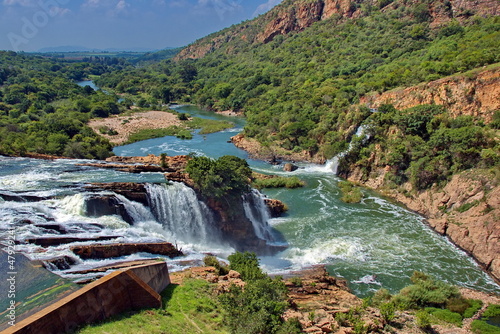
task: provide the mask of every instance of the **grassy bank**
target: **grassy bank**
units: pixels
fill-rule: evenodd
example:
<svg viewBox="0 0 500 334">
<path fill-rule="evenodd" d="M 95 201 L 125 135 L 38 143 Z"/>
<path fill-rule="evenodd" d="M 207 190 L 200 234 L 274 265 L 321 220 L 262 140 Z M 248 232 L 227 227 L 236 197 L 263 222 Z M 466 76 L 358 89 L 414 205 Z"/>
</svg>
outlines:
<svg viewBox="0 0 500 334">
<path fill-rule="evenodd" d="M 138 312 L 130 312 L 114 318 L 100 324 L 86 326 L 76 333 L 83 334 L 94 334 L 101 333 L 116 334 L 127 333 L 142 334 L 169 333 L 173 334 L 206 333 L 229 333 L 222 323 L 221 311 L 220 307 L 212 296 L 211 292 L 210 283 L 203 280 L 187 279 L 182 285 L 172 284 L 162 293 L 163 308 L 159 309 L 151 309 Z"/>
</svg>

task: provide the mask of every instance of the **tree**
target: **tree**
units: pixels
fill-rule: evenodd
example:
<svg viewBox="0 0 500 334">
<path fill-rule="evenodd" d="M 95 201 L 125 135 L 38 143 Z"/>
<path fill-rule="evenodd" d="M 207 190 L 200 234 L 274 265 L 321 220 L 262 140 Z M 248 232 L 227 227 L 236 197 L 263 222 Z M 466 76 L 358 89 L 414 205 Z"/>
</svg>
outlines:
<svg viewBox="0 0 500 334">
<path fill-rule="evenodd" d="M 224 156 L 216 160 L 205 157 L 195 157 L 188 162 L 186 169 L 196 186 L 204 196 L 219 198 L 229 194 L 236 195 L 241 195 L 249 190 L 250 177 L 252 172 L 245 160 L 234 156 Z"/>
</svg>

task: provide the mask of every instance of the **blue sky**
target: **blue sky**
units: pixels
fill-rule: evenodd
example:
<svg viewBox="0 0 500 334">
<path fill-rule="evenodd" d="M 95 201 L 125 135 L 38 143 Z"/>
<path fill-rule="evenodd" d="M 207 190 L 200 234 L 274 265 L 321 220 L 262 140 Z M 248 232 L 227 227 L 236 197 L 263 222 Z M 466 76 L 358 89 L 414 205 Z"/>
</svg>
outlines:
<svg viewBox="0 0 500 334">
<path fill-rule="evenodd" d="M 80 46 L 99 49 L 114 48 L 123 49 L 138 48 L 162 49 L 166 47 L 184 46 L 208 34 L 264 13 L 282 0 L 0 0 L 0 50 L 35 51 L 45 47 L 68 46 Z"/>
</svg>

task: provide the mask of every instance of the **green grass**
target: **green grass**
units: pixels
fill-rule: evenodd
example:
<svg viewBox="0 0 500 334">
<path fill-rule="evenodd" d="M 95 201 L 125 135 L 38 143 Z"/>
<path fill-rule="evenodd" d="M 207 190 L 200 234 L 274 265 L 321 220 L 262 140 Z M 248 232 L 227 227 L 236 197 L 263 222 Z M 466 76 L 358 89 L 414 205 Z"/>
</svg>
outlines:
<svg viewBox="0 0 500 334">
<path fill-rule="evenodd" d="M 171 127 L 160 129 L 143 129 L 130 135 L 126 143 L 126 144 L 130 144 L 136 142 L 154 138 L 159 138 L 167 136 L 176 136 L 180 138 L 187 139 L 191 139 L 192 135 L 189 130 L 178 126 L 169 126 Z"/>
<path fill-rule="evenodd" d="M 425 308 L 425 309 L 432 317 L 433 318 L 449 323 L 453 324 L 459 327 L 463 326 L 462 325 L 462 316 L 458 313 L 456 313 L 446 309 L 430 308 Z"/>
<path fill-rule="evenodd" d="M 293 176 L 294 177 L 275 177 L 267 179 L 258 179 L 253 182 L 252 186 L 258 189 L 267 188 L 281 188 L 285 187 L 290 189 L 295 188 L 302 187 L 306 184 L 297 177 Z"/>
<path fill-rule="evenodd" d="M 228 333 L 222 324 L 222 313 L 218 304 L 212 296 L 210 284 L 203 280 L 190 279 L 185 281 L 183 285 L 178 285 L 172 284 L 162 293 L 163 303 L 163 309 L 152 309 L 131 313 L 127 313 L 100 324 L 87 326 L 76 333 L 82 334 L 95 334 L 99 333 L 114 334 L 128 333 L 139 334 L 158 334 L 162 333 L 177 334 L 202 333 Z"/>
<path fill-rule="evenodd" d="M 474 320 L 471 325 L 471 328 L 474 333 L 481 334 L 500 334 L 500 328 L 489 324 L 482 320 Z"/>
<path fill-rule="evenodd" d="M 186 127 L 174 125 L 166 128 L 158 129 L 143 129 L 130 135 L 126 143 L 129 144 L 140 141 L 168 136 L 175 136 L 182 139 L 192 139 L 193 137 L 190 129 L 201 129 L 199 133 L 202 134 L 207 134 L 222 131 L 226 129 L 234 127 L 233 123 L 222 121 L 212 120 L 197 118 L 193 118 L 192 120 L 185 123 Z"/>
<path fill-rule="evenodd" d="M 233 123 L 226 121 L 221 121 L 194 117 L 193 119 L 187 122 L 189 128 L 194 129 L 200 129 L 200 134 L 208 134 L 217 132 L 234 127 Z"/>
</svg>

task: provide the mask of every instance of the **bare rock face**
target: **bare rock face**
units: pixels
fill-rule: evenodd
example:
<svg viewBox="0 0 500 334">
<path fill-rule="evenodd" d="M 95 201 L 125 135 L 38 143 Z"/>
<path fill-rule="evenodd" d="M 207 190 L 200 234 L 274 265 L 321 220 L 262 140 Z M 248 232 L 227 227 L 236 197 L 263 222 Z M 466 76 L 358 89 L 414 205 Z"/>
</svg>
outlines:
<svg viewBox="0 0 500 334">
<path fill-rule="evenodd" d="M 114 192 L 123 196 L 130 200 L 138 202 L 148 206 L 147 193 L 144 184 L 131 182 L 112 182 L 110 183 L 93 183 L 84 187 L 87 189 L 93 191 L 101 191 L 105 190 Z"/>
<path fill-rule="evenodd" d="M 373 108 L 377 108 L 382 104 L 388 103 L 393 104 L 396 109 L 403 109 L 412 107 L 423 104 L 432 104 L 443 105 L 453 117 L 464 115 L 468 115 L 476 117 L 480 117 L 487 122 L 491 121 L 495 110 L 500 110 L 500 67 L 491 69 L 487 69 L 470 76 L 455 76 L 449 77 L 407 88 L 388 91 L 381 94 L 372 94 L 361 98 L 360 103 L 364 105 L 369 105 Z"/>
<path fill-rule="evenodd" d="M 202 39 L 190 45 L 181 51 L 174 59 L 178 60 L 189 59 L 198 59 L 223 47 L 232 40 L 242 40 L 250 44 L 257 43 L 267 43 L 271 41 L 277 36 L 302 31 L 309 27 L 316 22 L 325 20 L 335 17 L 335 22 L 358 18 L 368 14 L 362 10 L 362 5 L 376 7 L 380 7 L 380 2 L 376 0 L 314 0 L 310 1 L 296 0 L 283 2 L 267 13 L 250 22 L 246 22 Z M 412 8 L 424 4 L 428 12 L 430 27 L 435 28 L 448 24 L 452 20 L 464 21 L 474 15 L 481 16 L 494 16 L 500 14 L 500 3 L 496 0 L 451 0 L 446 2 L 438 0 L 424 2 L 415 0 L 390 2 L 380 10 L 385 11 L 395 10 L 402 5 Z M 227 48 L 225 52 L 230 53 L 237 51 Z M 406 15 L 412 16 L 411 11 Z"/>
<path fill-rule="evenodd" d="M 116 156 L 110 157 L 105 160 L 108 162 L 116 162 L 128 164 L 156 165 L 161 166 L 162 164 L 162 157 L 152 154 L 147 155 L 149 156 L 135 157 L 126 157 Z M 178 156 L 165 156 L 165 163 L 168 167 L 168 169 L 172 169 L 176 171 L 180 170 L 184 170 L 190 158 L 186 155 L 180 155 Z"/>
</svg>

